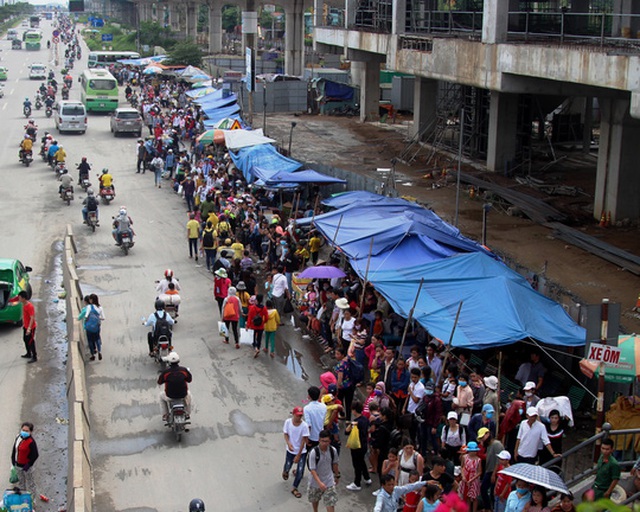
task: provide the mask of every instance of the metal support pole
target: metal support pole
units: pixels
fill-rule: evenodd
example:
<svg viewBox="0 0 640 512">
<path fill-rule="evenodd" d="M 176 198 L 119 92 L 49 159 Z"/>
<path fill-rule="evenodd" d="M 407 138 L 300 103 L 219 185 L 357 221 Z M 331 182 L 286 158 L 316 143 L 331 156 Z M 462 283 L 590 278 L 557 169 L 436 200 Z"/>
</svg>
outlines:
<svg viewBox="0 0 640 512">
<path fill-rule="evenodd" d="M 445 354 L 443 361 L 442 368 L 439 381 L 440 385 L 443 383 L 450 354 L 455 331 L 458 323 L 463 301 L 460 301 L 454 322 Z"/>
<path fill-rule="evenodd" d="M 291 126 L 289 138 L 288 151 L 288 157 L 291 157 L 292 137 L 294 128 L 297 124 L 294 120 L 292 123 L 291 121 Z"/>
<path fill-rule="evenodd" d="M 483 246 L 486 246 L 487 238 L 487 219 L 488 213 L 492 206 L 492 203 L 484 203 L 482 210 L 482 235 L 481 242 Z"/>
<path fill-rule="evenodd" d="M 464 126 L 464 108 L 461 108 L 460 115 L 459 125 L 460 129 L 459 141 L 458 156 L 457 175 L 456 180 L 456 190 L 455 213 L 454 226 L 458 228 L 459 212 L 460 190 L 461 169 L 462 151 L 463 142 Z"/>
<path fill-rule="evenodd" d="M 409 325 L 413 318 L 415 310 L 421 291 L 424 282 L 424 278 L 421 278 L 420 284 L 415 297 L 413 305 L 409 313 L 405 326 L 403 333 L 399 350 L 399 354 L 402 354 L 403 349 Z"/>
<path fill-rule="evenodd" d="M 598 385 L 598 390 L 596 404 L 596 409 L 597 413 L 596 420 L 596 434 L 601 433 L 605 418 L 604 411 L 605 372 L 604 362 L 599 362 Z M 608 329 L 608 312 L 609 298 L 603 298 L 601 306 L 601 336 L 600 343 L 607 345 Z M 594 462 L 598 460 L 600 454 L 601 440 L 597 439 L 594 451 Z"/>
</svg>

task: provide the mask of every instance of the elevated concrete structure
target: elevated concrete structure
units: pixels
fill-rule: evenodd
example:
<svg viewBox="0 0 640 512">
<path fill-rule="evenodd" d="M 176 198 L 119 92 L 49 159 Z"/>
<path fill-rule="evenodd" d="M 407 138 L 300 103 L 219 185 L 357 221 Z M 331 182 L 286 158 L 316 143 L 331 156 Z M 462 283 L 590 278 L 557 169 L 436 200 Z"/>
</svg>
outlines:
<svg viewBox="0 0 640 512">
<path fill-rule="evenodd" d="M 612 219 L 640 218 L 640 201 L 631 199 L 631 194 L 640 190 L 640 173 L 633 171 L 632 163 L 640 160 L 640 144 L 630 142 L 638 135 L 635 119 L 640 119 L 640 50 L 610 48 L 598 38 L 589 44 L 561 44 L 562 38 L 527 43 L 511 35 L 509 10 L 514 11 L 514 0 L 484 0 L 481 32 L 474 27 L 460 37 L 449 37 L 446 31 L 425 33 L 409 25 L 404 1 L 393 0 L 393 11 L 389 19 L 391 30 L 385 30 L 382 24 L 361 27 L 347 20 L 346 27 L 314 27 L 314 39 L 319 51 L 345 53 L 352 62 L 385 62 L 387 69 L 415 75 L 415 133 L 428 133 L 434 114 L 433 99 L 426 98 L 437 90 L 437 80 L 491 90 L 487 149 L 487 168 L 502 172 L 514 156 L 517 144 L 514 124 L 520 95 L 525 94 L 598 98 L 604 107 L 601 122 L 602 137 L 598 159 L 598 189 L 594 206 L 594 216 L 599 218 L 602 210 L 611 211 Z M 614 21 L 628 30 L 640 21 L 640 16 L 630 16 L 640 10 L 638 3 L 618 0 Z M 371 100 L 378 86 L 371 73 L 362 84 L 361 118 L 366 119 L 372 108 Z M 589 12 L 589 1 L 582 0 L 573 2 L 575 12 Z M 345 18 L 350 18 L 351 0 L 346 1 Z M 582 17 L 565 19 L 566 24 L 578 24 Z M 585 111 L 585 119 L 591 115 Z"/>
</svg>

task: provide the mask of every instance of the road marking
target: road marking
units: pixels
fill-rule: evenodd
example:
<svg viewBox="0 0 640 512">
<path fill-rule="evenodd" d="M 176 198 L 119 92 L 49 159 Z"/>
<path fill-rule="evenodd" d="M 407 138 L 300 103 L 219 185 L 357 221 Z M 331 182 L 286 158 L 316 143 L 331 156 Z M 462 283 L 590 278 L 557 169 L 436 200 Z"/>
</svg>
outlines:
<svg viewBox="0 0 640 512">
<path fill-rule="evenodd" d="M 11 89 L 10 93 L 8 94 L 11 95 L 13 94 L 15 89 Z"/>
<path fill-rule="evenodd" d="M 4 103 L 3 107 L 1 108 L 4 110 L 5 110 L 8 104 L 9 103 Z"/>
</svg>

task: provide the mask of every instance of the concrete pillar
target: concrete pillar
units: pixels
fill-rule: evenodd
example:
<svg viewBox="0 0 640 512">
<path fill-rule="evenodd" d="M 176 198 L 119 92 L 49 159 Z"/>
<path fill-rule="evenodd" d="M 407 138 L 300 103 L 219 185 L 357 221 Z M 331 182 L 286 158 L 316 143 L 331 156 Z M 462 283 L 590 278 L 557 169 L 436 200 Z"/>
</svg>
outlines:
<svg viewBox="0 0 640 512">
<path fill-rule="evenodd" d="M 209 7 L 209 53 L 213 54 L 222 52 L 222 11 L 221 13 L 222 5 L 218 2 L 213 2 Z"/>
<path fill-rule="evenodd" d="M 410 137 L 414 137 L 420 134 L 420 139 L 426 138 L 432 133 L 436 125 L 438 80 L 427 79 L 416 76 L 414 82 L 414 100 L 413 123 L 409 132 Z"/>
<path fill-rule="evenodd" d="M 489 127 L 487 154 L 487 167 L 489 171 L 501 172 L 505 169 L 507 164 L 514 159 L 516 148 L 516 133 L 518 106 L 518 95 L 491 91 L 490 102 Z"/>
<path fill-rule="evenodd" d="M 181 6 L 177 3 L 171 2 L 171 29 L 174 31 L 180 31 L 181 27 Z"/>
<path fill-rule="evenodd" d="M 351 84 L 359 87 L 363 87 L 364 83 L 364 68 L 365 70 L 364 62 L 352 60 L 350 66 Z"/>
<path fill-rule="evenodd" d="M 400 35 L 406 32 L 406 1 L 394 1 L 392 7 L 392 34 L 396 35 Z"/>
<path fill-rule="evenodd" d="M 640 14 L 640 6 L 637 1 L 629 0 L 614 0 L 613 10 L 613 14 L 624 15 L 622 16 L 614 16 L 612 19 L 612 36 L 617 37 L 636 38 L 638 33 L 640 30 L 640 18 L 629 15 L 635 14 L 634 15 Z"/>
<path fill-rule="evenodd" d="M 304 67 L 304 11 L 302 1 L 295 1 L 285 9 L 285 73 L 291 75 L 302 76 Z"/>
<path fill-rule="evenodd" d="M 313 0 L 313 27 L 323 26 L 327 25 L 323 19 L 324 7 L 324 0 Z"/>
<path fill-rule="evenodd" d="M 380 63 L 377 59 L 363 62 L 364 66 L 362 77 L 362 81 L 360 89 L 360 119 L 362 122 L 379 120 L 380 81 Z"/>
<path fill-rule="evenodd" d="M 345 14 L 344 18 L 345 28 L 353 27 L 355 23 L 356 17 L 356 12 L 358 4 L 358 0 L 345 0 Z"/>
<path fill-rule="evenodd" d="M 186 16 L 186 25 L 185 34 L 187 39 L 191 39 L 194 43 L 197 38 L 197 4 L 193 3 L 188 3 L 186 7 L 187 11 Z"/>
<path fill-rule="evenodd" d="M 509 19 L 509 0 L 484 0 L 483 15 L 482 42 L 488 44 L 494 44 L 506 41 Z"/>
<path fill-rule="evenodd" d="M 631 118 L 629 114 L 630 103 L 628 99 L 599 98 L 600 116 L 600 141 L 598 157 L 594 209 L 594 218 L 599 219 L 603 211 L 610 212 L 612 221 L 626 219 L 637 220 L 640 216 L 640 174 L 637 170 L 637 164 L 640 159 L 640 120 Z"/>
</svg>

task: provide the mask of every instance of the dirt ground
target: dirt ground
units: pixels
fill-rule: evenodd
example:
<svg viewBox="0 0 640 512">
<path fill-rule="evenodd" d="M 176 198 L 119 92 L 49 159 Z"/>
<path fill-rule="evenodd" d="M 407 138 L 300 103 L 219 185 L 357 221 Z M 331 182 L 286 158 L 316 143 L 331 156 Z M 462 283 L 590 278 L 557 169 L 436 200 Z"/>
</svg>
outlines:
<svg viewBox="0 0 640 512">
<path fill-rule="evenodd" d="M 469 186 L 462 184 L 460 196 L 459 229 L 469 237 L 480 241 L 482 232 L 482 206 L 487 202 L 494 204 L 487 219 L 487 246 L 507 259 L 545 278 L 556 292 L 555 299 L 567 303 L 594 304 L 605 298 L 622 305 L 621 327 L 627 332 L 640 332 L 640 316 L 632 311 L 640 292 L 640 278 L 600 258 L 554 237 L 552 231 L 527 219 L 508 215 L 506 211 L 509 205 L 480 193 L 471 198 Z M 354 118 L 307 115 L 272 115 L 267 116 L 265 133 L 287 148 L 292 122 L 296 122 L 291 141 L 292 157 L 306 163 L 322 163 L 380 179 L 377 168 L 390 168 L 392 160 L 404 151 L 408 123 L 400 118 L 395 124 L 361 123 Z M 531 175 L 548 183 L 579 187 L 576 197 L 547 195 L 532 187 L 496 173 L 489 173 L 477 162 L 466 162 L 462 171 L 542 199 L 565 214 L 571 226 L 634 254 L 640 254 L 640 241 L 638 225 L 629 224 L 624 227 L 599 228 L 592 216 L 592 208 L 596 169 L 596 152 L 584 156 L 578 148 L 556 149 L 557 163 L 544 168 L 549 160 L 542 145 L 538 152 L 540 156 L 532 168 Z M 396 186 L 400 195 L 413 198 L 429 206 L 446 221 L 453 223 L 455 212 L 455 158 L 445 154 L 437 156 L 427 164 L 429 149 L 424 149 L 411 165 L 396 164 Z M 441 169 L 449 169 L 449 176 L 441 177 Z M 262 116 L 256 119 L 255 127 L 261 127 Z"/>
</svg>

